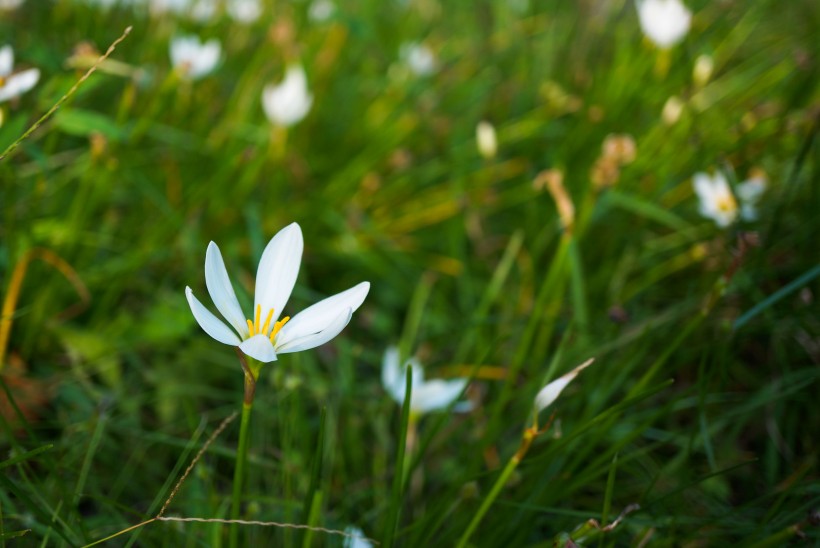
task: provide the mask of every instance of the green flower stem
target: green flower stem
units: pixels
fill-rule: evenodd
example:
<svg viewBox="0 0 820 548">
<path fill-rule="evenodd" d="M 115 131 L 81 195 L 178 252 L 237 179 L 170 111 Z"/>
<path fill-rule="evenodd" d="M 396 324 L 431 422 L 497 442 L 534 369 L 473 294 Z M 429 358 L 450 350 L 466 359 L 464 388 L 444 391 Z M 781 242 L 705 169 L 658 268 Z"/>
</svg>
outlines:
<svg viewBox="0 0 820 548">
<path fill-rule="evenodd" d="M 534 439 L 548 430 L 552 422 L 552 417 L 548 424 L 543 429 L 539 430 L 537 426 L 537 422 L 524 431 L 518 451 L 512 456 L 496 481 L 487 497 L 484 500 L 465 531 L 460 538 L 456 548 L 464 548 L 470 537 L 477 527 L 503 488 L 507 483 L 510 477 L 528 451 Z"/>
<path fill-rule="evenodd" d="M 230 519 L 235 520 L 240 519 L 242 493 L 244 484 L 249 436 L 249 429 L 251 413 L 255 394 L 255 388 L 261 364 L 252 359 L 248 358 L 237 349 L 237 354 L 242 365 L 245 377 L 244 388 L 244 395 L 240 426 L 240 430 L 234 474 L 231 513 Z M 230 538 L 229 547 L 235 548 L 239 546 L 238 540 L 239 534 L 238 524 L 234 523 L 230 525 Z"/>
<path fill-rule="evenodd" d="M 489 509 L 519 463 L 520 459 L 517 454 L 510 459 L 499 477 L 496 481 L 487 497 L 483 501 L 479 509 L 472 519 L 455 548 L 464 548 L 470 537 L 477 527 L 486 513 Z"/>
</svg>

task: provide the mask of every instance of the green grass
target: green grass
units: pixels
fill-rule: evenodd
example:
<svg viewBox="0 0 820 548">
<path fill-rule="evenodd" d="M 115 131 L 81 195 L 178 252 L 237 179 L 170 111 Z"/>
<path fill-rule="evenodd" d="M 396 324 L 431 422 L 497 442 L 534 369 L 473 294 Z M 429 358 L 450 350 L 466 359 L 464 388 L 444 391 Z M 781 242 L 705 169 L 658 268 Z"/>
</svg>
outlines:
<svg viewBox="0 0 820 548">
<path fill-rule="evenodd" d="M 659 52 L 642 37 L 631 0 L 534 3 L 521 15 L 502 2 L 463 3 L 358 1 L 339 5 L 331 22 L 315 23 L 307 18 L 308 2 L 282 2 L 249 27 L 222 17 L 205 24 L 121 7 L 107 11 L 78 2 L 28 2 L 1 17 L 0 33 L 14 48 L 17 67 L 39 66 L 41 82 L 18 100 L 1 104 L 0 149 L 5 149 L 62 97 L 88 69 L 67 69 L 66 60 L 83 40 L 102 52 L 130 25 L 134 29 L 110 57 L 123 65 L 102 65 L 59 110 L 0 163 L 0 283 L 4 300 L 14 291 L 14 269 L 27 264 L 14 306 L 1 320 L 12 325 L 0 375 L 0 545 L 82 546 L 154 517 L 209 434 L 243 403 L 243 373 L 233 350 L 210 339 L 194 322 L 182 290 L 189 284 L 206 304 L 203 264 L 208 241 L 218 242 L 244 309 L 250 309 L 257 260 L 269 238 L 288 223 L 299 222 L 306 238 L 303 264 L 287 313 L 367 279 L 371 294 L 340 337 L 317 349 L 285 356 L 261 369 L 252 416 L 243 519 L 341 529 L 355 524 L 369 537 L 394 546 L 454 546 L 465 532 L 531 423 L 533 398 L 542 385 L 590 357 L 597 358 L 556 401 L 553 428 L 534 442 L 470 537 L 469 546 L 548 546 L 571 539 L 583 545 L 784 545 L 801 535 L 820 543 L 820 527 L 807 519 L 820 508 L 817 394 L 820 378 L 818 130 L 820 10 L 814 1 L 686 2 L 695 14 L 690 35 L 668 52 L 668 72 L 660 74 Z M 380 386 L 381 355 L 393 344 L 420 359 L 429 378 L 471 375 L 472 412 L 428 414 L 418 421 L 418 440 L 403 457 L 408 417 Z M 204 453 L 164 516 L 229 519 L 239 423 L 235 420 Z M 737 183 L 758 167 L 769 175 L 757 220 L 721 229 L 699 215 L 690 180 L 694 172 L 721 169 Z M 287 131 L 284 148 L 262 112 L 259 94 L 297 58 L 304 64 L 315 103 L 307 118 Z M 156 521 L 109 541 L 112 546 L 228 546 L 227 525 Z M 224 58 L 214 73 L 193 83 L 171 77 L 168 42 L 178 32 L 220 39 Z M 319 531 L 249 525 L 239 528 L 242 546 L 341 546 L 343 537 Z M 629 133 L 638 147 L 611 189 L 596 191 L 589 174 L 609 133 Z M 532 187 L 538 173 L 559 168 L 576 211 L 574 227 L 564 232 L 550 192 Z M 398 59 L 400 44 L 421 39 L 435 50 L 440 67 L 432 77 L 412 77 Z M 475 146 L 475 126 L 483 118 L 496 125 L 498 157 L 484 160 Z M 702 89 L 692 82 L 693 61 L 702 53 L 714 57 L 715 73 Z M 661 120 L 662 107 L 673 94 L 687 103 L 679 121 L 670 127 Z M 613 521 L 632 504 L 641 505 L 606 532 L 587 520 Z M 290 24 L 291 39 L 276 38 Z"/>
</svg>

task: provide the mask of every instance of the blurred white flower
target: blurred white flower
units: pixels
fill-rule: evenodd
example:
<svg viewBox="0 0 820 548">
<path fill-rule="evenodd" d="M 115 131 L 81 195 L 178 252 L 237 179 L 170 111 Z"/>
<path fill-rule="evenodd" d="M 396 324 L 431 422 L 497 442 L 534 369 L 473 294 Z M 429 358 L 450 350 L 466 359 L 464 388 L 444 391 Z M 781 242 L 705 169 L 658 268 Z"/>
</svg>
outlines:
<svg viewBox="0 0 820 548">
<path fill-rule="evenodd" d="M 480 153 L 484 158 L 489 159 L 493 158 L 497 152 L 497 138 L 495 129 L 493 125 L 486 121 L 482 121 L 477 125 L 476 132 L 477 147 Z"/>
<path fill-rule="evenodd" d="M 298 223 L 292 223 L 277 233 L 270 241 L 263 252 L 257 271 L 253 320 L 246 318 L 239 304 L 229 278 L 219 249 L 213 241 L 207 248 L 205 263 L 206 287 L 217 309 L 233 328 L 229 327 L 208 310 L 194 295 L 190 287 L 186 287 L 185 293 L 195 319 L 206 333 L 221 343 L 237 347 L 247 355 L 264 363 L 276 361 L 277 355 L 310 349 L 325 343 L 337 336 L 349 322 L 354 311 L 361 305 L 369 290 L 369 282 L 363 282 L 347 290 L 318 302 L 299 313 L 291 319 L 287 316 L 277 321 L 294 287 L 300 264 L 303 247 L 302 233 Z"/>
<path fill-rule="evenodd" d="M 0 102 L 7 101 L 16 97 L 31 89 L 38 82 L 40 75 L 39 69 L 33 68 L 21 71 L 15 74 L 12 74 L 14 59 L 13 49 L 9 44 L 0 48 Z"/>
<path fill-rule="evenodd" d="M 736 193 L 741 205 L 741 216 L 744 220 L 751 221 L 756 220 L 758 216 L 756 206 L 767 186 L 766 176 L 761 172 L 757 172 L 745 181 L 737 185 L 736 189 Z"/>
<path fill-rule="evenodd" d="M 264 88 L 262 96 L 263 109 L 271 122 L 281 126 L 291 126 L 302 120 L 310 110 L 313 99 L 307 88 L 307 79 L 303 68 L 297 64 L 288 68 L 284 79 L 279 85 L 269 84 Z"/>
<path fill-rule="evenodd" d="M 714 70 L 714 61 L 712 57 L 708 55 L 702 54 L 697 57 L 693 70 L 693 80 L 696 86 L 701 87 L 707 84 L 711 77 Z"/>
<path fill-rule="evenodd" d="M 678 122 L 684 110 L 685 105 L 679 97 L 671 95 L 664 105 L 661 115 L 662 121 L 667 125 L 671 126 Z"/>
<path fill-rule="evenodd" d="M 241 23 L 250 24 L 258 20 L 262 12 L 262 5 L 260 0 L 229 0 L 227 6 L 227 11 L 230 17 Z"/>
<path fill-rule="evenodd" d="M 343 543 L 343 548 L 372 548 L 373 544 L 365 536 L 363 532 L 360 528 L 353 526 L 348 526 L 344 531 L 348 536 L 345 537 Z"/>
<path fill-rule="evenodd" d="M 311 21 L 319 23 L 326 22 L 334 15 L 336 8 L 335 4 L 330 0 L 314 0 L 309 7 L 308 16 Z"/>
<path fill-rule="evenodd" d="M 213 71 L 219 61 L 221 53 L 221 47 L 218 40 L 212 39 L 206 42 L 201 42 L 197 36 L 183 36 L 172 39 L 170 46 L 170 54 L 172 65 L 184 77 L 195 81 Z"/>
<path fill-rule="evenodd" d="M 431 49 L 425 45 L 415 42 L 403 44 L 400 48 L 400 57 L 405 62 L 412 72 L 418 76 L 427 76 L 433 74 L 437 68 L 437 61 L 435 56 Z"/>
<path fill-rule="evenodd" d="M 569 372 L 549 383 L 539 391 L 536 396 L 534 404 L 536 412 L 540 412 L 555 401 L 570 382 L 584 369 L 593 363 L 594 359 L 589 359 Z"/>
<path fill-rule="evenodd" d="M 712 220 L 720 227 L 726 227 L 736 220 L 739 212 L 737 202 L 724 175 L 718 172 L 713 176 L 703 173 L 696 173 L 693 178 L 693 186 L 699 200 L 699 211 L 702 216 Z"/>
<path fill-rule="evenodd" d="M 193 0 L 149 0 L 149 4 L 148 4 L 150 12 L 155 15 L 162 15 L 170 12 L 179 15 L 186 14 L 191 7 Z"/>
<path fill-rule="evenodd" d="M 420 363 L 414 358 L 407 360 L 404 364 L 400 364 L 399 350 L 395 347 L 389 347 L 385 353 L 382 366 L 382 382 L 385 389 L 399 405 L 403 405 L 406 392 L 406 370 L 408 364 L 412 365 L 412 387 L 410 408 L 412 414 L 421 414 L 445 408 L 458 398 L 468 383 L 468 379 L 438 380 L 425 381 L 423 369 Z M 469 411 L 472 407 L 471 403 L 466 401 L 454 406 L 455 411 Z"/>
<path fill-rule="evenodd" d="M 674 45 L 684 38 L 690 28 L 691 22 L 691 13 L 680 0 L 636 0 L 640 24 L 644 34 L 660 48 L 665 49 Z"/>
<path fill-rule="evenodd" d="M 0 10 L 12 10 L 18 8 L 23 2 L 23 0 L 0 0 Z"/>
</svg>

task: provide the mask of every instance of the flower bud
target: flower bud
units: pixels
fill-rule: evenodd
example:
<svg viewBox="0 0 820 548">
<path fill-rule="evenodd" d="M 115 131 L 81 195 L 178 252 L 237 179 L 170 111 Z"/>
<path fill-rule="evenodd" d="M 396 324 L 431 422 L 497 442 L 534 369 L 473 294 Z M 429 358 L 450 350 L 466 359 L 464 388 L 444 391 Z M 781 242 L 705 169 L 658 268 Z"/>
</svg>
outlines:
<svg viewBox="0 0 820 548">
<path fill-rule="evenodd" d="M 476 132 L 477 147 L 480 153 L 484 158 L 489 159 L 495 157 L 497 150 L 497 138 L 494 126 L 486 121 L 482 121 L 477 125 Z"/>
</svg>

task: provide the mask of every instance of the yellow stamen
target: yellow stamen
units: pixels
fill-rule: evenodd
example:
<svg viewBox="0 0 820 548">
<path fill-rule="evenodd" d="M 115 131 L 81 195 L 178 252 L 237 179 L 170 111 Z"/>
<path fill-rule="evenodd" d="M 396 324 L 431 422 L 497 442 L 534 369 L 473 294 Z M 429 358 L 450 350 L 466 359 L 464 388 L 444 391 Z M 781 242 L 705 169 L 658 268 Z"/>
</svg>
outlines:
<svg viewBox="0 0 820 548">
<path fill-rule="evenodd" d="M 246 320 L 249 328 L 249 332 L 251 337 L 255 335 L 255 330 L 253 322 L 249 319 Z"/>
<path fill-rule="evenodd" d="M 254 325 L 255 329 L 257 329 L 261 324 L 260 320 L 261 312 L 261 304 L 259 304 L 256 309 Z M 258 334 L 261 331 L 257 331 Z"/>
<path fill-rule="evenodd" d="M 289 321 L 290 317 L 286 316 L 281 320 L 275 322 L 272 332 L 270 336 L 270 339 L 273 344 L 276 336 L 283 326 Z"/>
<path fill-rule="evenodd" d="M 274 312 L 274 309 L 271 308 L 269 311 L 264 324 L 260 332 L 262 334 L 267 334 L 268 328 Z"/>
</svg>

